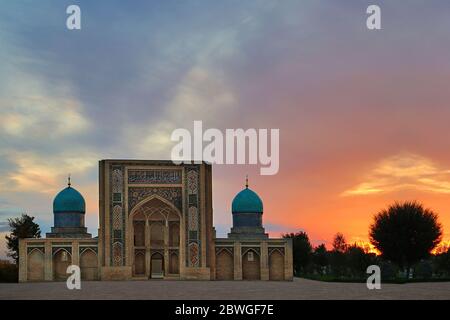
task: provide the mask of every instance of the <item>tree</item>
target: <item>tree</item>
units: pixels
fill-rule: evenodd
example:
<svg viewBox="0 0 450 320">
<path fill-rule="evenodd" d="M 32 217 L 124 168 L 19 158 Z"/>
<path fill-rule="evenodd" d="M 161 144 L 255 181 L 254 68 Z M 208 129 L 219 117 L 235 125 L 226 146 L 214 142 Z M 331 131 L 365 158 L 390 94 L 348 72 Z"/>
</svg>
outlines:
<svg viewBox="0 0 450 320">
<path fill-rule="evenodd" d="M 439 253 L 434 256 L 434 264 L 436 271 L 437 274 L 441 276 L 448 276 L 450 273 L 450 249 L 447 250 L 447 251 Z"/>
<path fill-rule="evenodd" d="M 306 232 L 299 232 L 294 234 L 295 233 L 284 234 L 282 238 L 291 238 L 293 243 L 293 258 L 294 272 L 297 276 L 303 273 L 306 273 L 306 269 L 310 262 L 312 251 L 312 247 L 308 236 Z"/>
<path fill-rule="evenodd" d="M 19 239 L 26 238 L 41 238 L 41 233 L 40 228 L 38 224 L 34 222 L 34 217 L 29 216 L 25 213 L 20 216 L 22 217 L 8 219 L 8 223 L 11 231 L 10 235 L 5 236 L 7 243 L 7 247 L 9 251 L 8 256 L 14 259 L 15 262 L 18 263 L 19 255 Z"/>
<path fill-rule="evenodd" d="M 347 245 L 345 237 L 342 233 L 339 232 L 334 236 L 332 245 L 333 249 L 330 253 L 330 265 L 332 273 L 336 276 L 340 277 L 344 276 L 346 267 L 346 258 L 345 253 L 347 249 Z"/>
<path fill-rule="evenodd" d="M 321 244 L 315 248 L 312 257 L 315 269 L 321 274 L 323 274 L 325 270 L 329 263 L 328 253 L 326 248 L 324 244 Z"/>
<path fill-rule="evenodd" d="M 347 249 L 347 245 L 346 240 L 343 234 L 339 232 L 334 236 L 333 243 L 333 251 L 338 251 L 336 252 L 344 253 Z"/>
<path fill-rule="evenodd" d="M 375 254 L 368 253 L 361 247 L 355 244 L 352 245 L 348 246 L 347 245 L 347 249 L 345 253 L 347 266 L 351 274 L 351 276 L 355 276 L 360 278 L 365 276 L 368 265 L 376 264 L 376 258 Z"/>
<path fill-rule="evenodd" d="M 442 226 L 438 221 L 437 214 L 429 209 L 425 209 L 422 204 L 415 202 L 405 202 L 403 203 L 396 203 L 381 211 L 374 216 L 374 221 L 369 230 L 369 235 L 370 241 L 381 253 L 382 257 L 395 263 L 403 270 L 406 268 L 406 275 L 409 279 L 409 272 L 412 265 L 422 259 L 428 258 L 432 249 L 435 248 L 442 238 Z"/>
</svg>

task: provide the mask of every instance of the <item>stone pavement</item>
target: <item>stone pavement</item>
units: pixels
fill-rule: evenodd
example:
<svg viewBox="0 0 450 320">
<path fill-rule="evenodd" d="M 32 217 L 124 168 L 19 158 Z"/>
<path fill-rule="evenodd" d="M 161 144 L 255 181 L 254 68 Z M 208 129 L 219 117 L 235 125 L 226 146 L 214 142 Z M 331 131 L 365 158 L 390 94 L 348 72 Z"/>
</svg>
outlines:
<svg viewBox="0 0 450 320">
<path fill-rule="evenodd" d="M 0 283 L 0 299 L 196 299 L 200 300 L 215 299 L 249 299 L 253 300 L 292 299 L 450 299 L 450 282 L 443 282 L 400 284 L 382 284 L 382 290 L 367 290 L 365 283 L 329 283 L 296 278 L 293 282 L 254 281 L 172 281 L 155 280 L 147 281 L 103 281 L 82 282 L 82 290 L 68 290 L 65 282 L 12 284 Z"/>
</svg>

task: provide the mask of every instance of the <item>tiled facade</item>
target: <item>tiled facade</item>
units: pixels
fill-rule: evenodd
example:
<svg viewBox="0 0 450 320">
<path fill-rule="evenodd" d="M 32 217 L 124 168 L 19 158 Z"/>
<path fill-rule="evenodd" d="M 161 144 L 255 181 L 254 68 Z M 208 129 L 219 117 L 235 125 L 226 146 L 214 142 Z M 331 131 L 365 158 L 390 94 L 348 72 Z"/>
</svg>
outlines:
<svg viewBox="0 0 450 320">
<path fill-rule="evenodd" d="M 87 280 L 122 280 L 159 278 L 170 279 L 225 280 L 292 280 L 293 273 L 291 241 L 286 239 L 223 239 L 215 238 L 212 207 L 212 167 L 206 163 L 174 165 L 171 161 L 133 160 L 102 160 L 99 164 L 99 227 L 98 238 L 62 238 L 22 239 L 20 243 L 19 278 L 20 282 L 33 281 L 52 281 L 63 280 L 67 276 L 64 271 L 69 264 L 80 265 L 82 277 Z"/>
</svg>

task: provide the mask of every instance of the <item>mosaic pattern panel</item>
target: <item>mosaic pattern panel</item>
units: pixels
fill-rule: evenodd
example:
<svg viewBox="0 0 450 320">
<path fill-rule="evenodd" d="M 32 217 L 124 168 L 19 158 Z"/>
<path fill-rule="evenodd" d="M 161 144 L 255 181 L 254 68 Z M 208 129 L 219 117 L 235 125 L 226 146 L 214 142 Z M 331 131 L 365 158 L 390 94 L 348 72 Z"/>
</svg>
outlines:
<svg viewBox="0 0 450 320">
<path fill-rule="evenodd" d="M 112 247 L 113 255 L 113 260 L 112 262 L 113 266 L 122 266 L 123 261 L 122 256 L 123 256 L 122 251 L 123 248 L 122 243 L 118 242 L 114 242 Z"/>
<path fill-rule="evenodd" d="M 186 190 L 187 202 L 186 200 L 187 208 L 187 228 L 186 232 L 187 240 L 187 265 L 190 267 L 200 267 L 200 251 L 201 243 L 199 238 L 200 232 L 200 215 L 199 182 L 199 166 L 188 166 L 186 169 Z"/>
<path fill-rule="evenodd" d="M 181 170 L 175 170 L 153 169 L 148 170 L 128 170 L 128 183 L 131 184 L 182 184 L 182 177 Z"/>
<path fill-rule="evenodd" d="M 124 207 L 123 203 L 124 197 L 124 170 L 123 166 L 113 166 L 111 168 L 111 175 L 110 179 L 111 183 L 111 187 L 110 204 L 111 202 L 110 213 L 111 239 L 111 260 L 113 266 L 123 266 L 125 262 L 124 257 L 125 240 L 124 237 L 125 232 L 124 227 L 125 226 Z"/>
<path fill-rule="evenodd" d="M 182 212 L 182 187 L 128 187 L 128 208 L 129 212 L 141 201 L 146 198 L 152 195 L 157 195 L 169 201 L 178 209 Z"/>
</svg>

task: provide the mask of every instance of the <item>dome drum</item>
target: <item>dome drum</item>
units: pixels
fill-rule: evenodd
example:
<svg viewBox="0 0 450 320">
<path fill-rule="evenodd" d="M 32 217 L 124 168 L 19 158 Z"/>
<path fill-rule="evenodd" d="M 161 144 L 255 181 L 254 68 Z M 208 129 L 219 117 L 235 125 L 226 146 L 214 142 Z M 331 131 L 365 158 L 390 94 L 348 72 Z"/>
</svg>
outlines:
<svg viewBox="0 0 450 320">
<path fill-rule="evenodd" d="M 92 238 L 91 234 L 87 233 L 87 229 L 85 226 L 85 201 L 83 197 L 76 189 L 72 188 L 69 179 L 68 187 L 67 187 L 57 194 L 53 202 L 54 225 L 51 229 L 51 232 L 46 234 L 47 237 L 52 238 Z"/>
<path fill-rule="evenodd" d="M 262 224 L 263 204 L 259 196 L 252 190 L 248 188 L 248 181 L 246 184 L 246 188 L 239 192 L 232 201 L 232 206 L 233 226 L 230 233 L 228 235 L 229 238 L 233 239 L 264 239 L 268 238 L 268 234 L 266 234 Z"/>
</svg>

